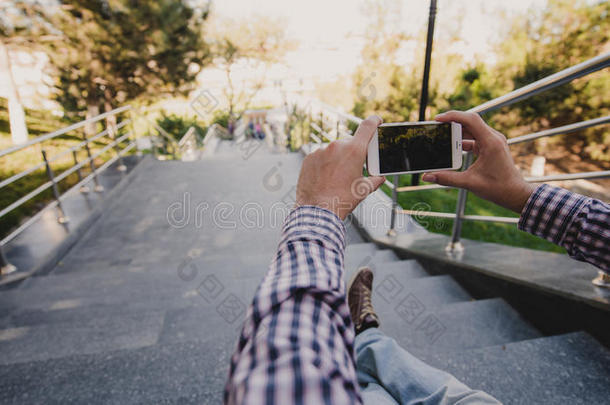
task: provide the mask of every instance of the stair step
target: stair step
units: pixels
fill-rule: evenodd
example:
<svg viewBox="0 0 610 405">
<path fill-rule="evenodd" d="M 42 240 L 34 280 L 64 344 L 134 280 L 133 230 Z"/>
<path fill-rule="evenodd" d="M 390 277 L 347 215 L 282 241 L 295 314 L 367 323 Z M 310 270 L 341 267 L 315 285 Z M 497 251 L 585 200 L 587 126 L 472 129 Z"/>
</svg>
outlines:
<svg viewBox="0 0 610 405">
<path fill-rule="evenodd" d="M 115 403 L 128 404 L 217 404 L 222 403 L 222 395 L 228 372 L 229 364 L 226 360 L 232 352 L 236 342 L 217 334 L 205 341 L 189 342 L 171 345 L 158 345 L 138 349 L 124 350 L 107 353 L 72 356 L 58 359 L 0 366 L 0 403 L 76 403 L 99 404 Z"/>
<path fill-rule="evenodd" d="M 43 278 L 30 288 L 7 291 L 0 295 L 0 307 L 4 316 L 0 321 L 0 326 L 29 325 L 50 322 L 78 321 L 80 319 L 88 320 L 87 311 L 100 315 L 120 313 L 124 311 L 133 312 L 170 309 L 199 304 L 209 298 L 211 294 L 238 294 L 241 299 L 249 303 L 266 270 L 265 266 L 258 274 L 252 274 L 247 277 L 235 278 L 235 271 L 229 272 L 222 268 L 206 269 L 192 273 L 190 268 L 185 268 L 184 273 L 171 272 L 167 274 L 144 273 L 140 274 L 124 273 L 109 277 L 104 281 L 94 278 L 74 284 L 70 282 L 70 275 L 55 276 Z M 44 281 L 54 281 L 45 285 Z"/>
<path fill-rule="evenodd" d="M 598 404 L 607 403 L 610 396 L 610 351 L 585 332 L 576 332 L 567 334 L 534 339 L 498 346 L 440 355 L 433 353 L 426 359 L 430 364 L 446 370 L 471 387 L 488 392 L 505 404 Z"/>
<path fill-rule="evenodd" d="M 383 321 L 387 317 L 391 319 L 397 316 L 406 304 L 415 304 L 419 305 L 418 309 L 412 306 L 413 310 L 422 312 L 453 303 L 471 301 L 472 297 L 450 276 L 446 275 L 407 279 L 400 278 L 390 274 L 385 279 L 375 280 L 373 291 L 373 306 Z"/>
<path fill-rule="evenodd" d="M 425 356 L 430 353 L 458 352 L 468 349 L 490 346 L 539 337 L 541 333 L 529 324 L 511 307 L 504 300 L 497 298 L 476 301 L 455 303 L 434 308 L 427 308 L 421 301 L 419 297 L 414 294 L 406 297 L 396 305 L 392 317 L 381 317 L 381 328 L 390 336 L 396 339 L 399 344 L 417 356 Z"/>
<path fill-rule="evenodd" d="M 354 271 L 351 269 L 357 269 L 364 266 L 374 267 L 378 264 L 392 262 L 400 260 L 400 258 L 391 250 L 381 250 L 375 245 L 371 243 L 357 243 L 359 244 L 347 245 L 345 252 L 344 261 L 345 269 L 348 271 Z"/>
<path fill-rule="evenodd" d="M 375 274 L 374 284 L 379 283 L 391 276 L 399 279 L 399 281 L 405 281 L 414 278 L 426 277 L 431 275 L 415 260 L 401 260 L 397 261 L 380 263 L 373 263 L 369 265 Z M 346 274 L 345 277 L 347 283 L 357 271 L 359 267 L 354 266 L 345 269 Z"/>
<path fill-rule="evenodd" d="M 173 343 L 177 341 L 201 339 L 212 328 L 224 329 L 228 331 L 240 331 L 250 301 L 243 298 L 244 292 L 234 291 L 207 304 L 202 300 L 195 306 L 179 308 L 168 312 L 160 342 L 165 343 Z M 416 294 L 427 309 L 433 308 L 451 303 L 467 301 L 471 297 L 449 276 L 439 276 L 415 279 L 409 284 L 404 286 L 401 293 L 405 296 Z M 383 322 L 385 318 L 396 314 L 396 306 L 400 303 L 398 298 L 376 292 L 374 294 L 374 305 Z M 232 306 L 237 309 L 233 313 L 227 314 L 220 307 L 229 300 L 237 305 Z"/>
<path fill-rule="evenodd" d="M 53 323 L 42 325 L 18 327 L 0 330 L 0 364 L 9 364 L 63 357 L 76 354 L 88 354 L 120 349 L 135 348 L 154 345 L 157 341 L 163 325 L 164 312 L 142 312 L 135 314 L 126 314 L 106 316 L 102 316 L 76 322 Z"/>
</svg>

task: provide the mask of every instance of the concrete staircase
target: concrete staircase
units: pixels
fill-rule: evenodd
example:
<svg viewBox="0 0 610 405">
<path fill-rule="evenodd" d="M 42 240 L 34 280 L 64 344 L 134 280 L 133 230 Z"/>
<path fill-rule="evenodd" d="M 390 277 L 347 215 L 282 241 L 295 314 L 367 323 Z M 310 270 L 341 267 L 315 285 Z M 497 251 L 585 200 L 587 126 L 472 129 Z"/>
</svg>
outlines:
<svg viewBox="0 0 610 405">
<path fill-rule="evenodd" d="M 0 402 L 22 404 L 47 403 L 91 403 L 220 404 L 229 362 L 247 307 L 275 251 L 284 215 L 292 204 L 301 156 L 297 154 L 275 154 L 265 146 L 246 156 L 236 145 L 222 141 L 217 155 L 195 162 L 161 162 L 147 158 L 129 175 L 135 177 L 126 191 L 108 206 L 97 222 L 49 275 L 31 278 L 16 288 L 0 292 Z M 409 351 L 432 364 L 449 371 L 473 387 L 485 390 L 508 404 L 545 403 L 602 404 L 610 399 L 610 352 L 584 332 L 545 337 L 500 298 L 476 300 L 448 275 L 431 275 L 414 260 L 402 260 L 393 252 L 365 242 L 348 222 L 347 280 L 358 267 L 366 264 L 375 270 L 374 305 L 382 320 L 382 329 Z"/>
</svg>

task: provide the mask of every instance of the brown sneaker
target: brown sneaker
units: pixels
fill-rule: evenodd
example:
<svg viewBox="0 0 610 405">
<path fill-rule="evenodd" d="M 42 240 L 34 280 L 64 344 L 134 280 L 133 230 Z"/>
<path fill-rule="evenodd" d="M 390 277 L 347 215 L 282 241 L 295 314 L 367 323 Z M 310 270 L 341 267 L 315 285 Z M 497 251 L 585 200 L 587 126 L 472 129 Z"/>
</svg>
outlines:
<svg viewBox="0 0 610 405">
<path fill-rule="evenodd" d="M 373 273 L 371 269 L 367 267 L 363 267 L 358 270 L 349 283 L 347 297 L 351 316 L 355 326 L 356 335 L 371 327 L 379 327 L 379 319 L 373 308 L 371 299 L 373 280 Z"/>
</svg>

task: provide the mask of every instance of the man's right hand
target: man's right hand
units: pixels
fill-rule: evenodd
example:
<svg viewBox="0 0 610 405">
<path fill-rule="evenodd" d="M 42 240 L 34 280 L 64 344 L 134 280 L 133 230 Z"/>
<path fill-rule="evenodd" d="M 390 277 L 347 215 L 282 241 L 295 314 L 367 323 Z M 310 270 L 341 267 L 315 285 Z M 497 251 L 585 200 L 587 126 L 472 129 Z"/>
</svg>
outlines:
<svg viewBox="0 0 610 405">
<path fill-rule="evenodd" d="M 453 171 L 446 171 L 427 173 L 421 179 L 442 185 L 464 188 L 479 196 L 520 214 L 535 187 L 526 182 L 514 163 L 505 136 L 487 125 L 477 113 L 450 111 L 436 116 L 435 120 L 443 122 L 457 122 L 462 125 L 463 133 L 463 151 L 471 151 L 478 156 L 475 162 L 467 170 L 459 172 Z"/>
</svg>

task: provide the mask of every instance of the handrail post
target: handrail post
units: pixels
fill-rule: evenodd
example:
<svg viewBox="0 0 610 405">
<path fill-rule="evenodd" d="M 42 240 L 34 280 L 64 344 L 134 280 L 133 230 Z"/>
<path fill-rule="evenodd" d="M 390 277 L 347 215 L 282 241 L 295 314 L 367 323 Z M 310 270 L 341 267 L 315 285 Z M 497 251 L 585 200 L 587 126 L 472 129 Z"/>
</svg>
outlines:
<svg viewBox="0 0 610 405">
<path fill-rule="evenodd" d="M 79 183 L 83 180 L 81 168 L 77 166 L 79 165 L 79 164 L 76 151 L 72 151 L 73 158 L 75 166 L 79 168 L 77 168 L 76 172 L 78 177 L 78 181 Z M 90 188 L 85 184 L 83 184 L 80 188 L 80 192 L 86 194 L 90 192 Z"/>
<path fill-rule="evenodd" d="M 602 271 L 598 271 L 598 276 L 592 280 L 592 282 L 595 286 L 605 288 L 610 288 L 610 275 L 609 275 Z"/>
<path fill-rule="evenodd" d="M 83 137 L 85 142 L 85 147 L 88 158 L 91 171 L 93 175 L 93 179 L 95 184 L 94 191 L 100 193 L 104 191 L 104 187 L 100 184 L 95 166 L 89 146 L 89 140 L 86 134 L 87 133 L 83 133 Z"/>
<path fill-rule="evenodd" d="M 336 126 L 336 138 L 334 139 L 339 139 L 340 135 L 339 136 L 340 126 L 340 122 L 338 118 L 337 117 Z"/>
<path fill-rule="evenodd" d="M 394 186 L 392 190 L 392 204 L 391 215 L 390 228 L 388 231 L 388 236 L 396 236 L 395 226 L 397 210 L 398 203 L 397 202 L 398 175 L 393 175 L 393 184 Z"/>
<path fill-rule="evenodd" d="M 47 158 L 46 151 L 42 149 L 42 154 L 46 169 L 47 175 L 52 184 L 52 191 L 57 204 L 59 215 L 57 219 L 60 224 L 63 224 L 69 222 L 69 218 L 67 217 L 63 208 L 60 200 L 60 196 L 59 192 L 53 171 L 49 163 Z"/>
<path fill-rule="evenodd" d="M 16 266 L 15 266 L 9 262 L 4 253 L 3 246 L 4 245 L 0 244 L 0 276 L 3 276 L 14 272 L 17 270 Z"/>
<path fill-rule="evenodd" d="M 458 197 L 456 205 L 456 217 L 453 226 L 451 239 L 445 250 L 452 253 L 458 253 L 463 251 L 464 249 L 463 245 L 460 240 L 461 235 L 462 223 L 466 205 L 468 193 L 467 189 L 459 189 Z M 473 157 L 471 152 L 468 152 L 465 157 L 463 166 L 465 171 L 471 164 Z"/>
<path fill-rule="evenodd" d="M 124 172 L 128 169 L 127 168 L 123 161 L 122 157 L 120 153 L 120 149 L 118 144 L 116 140 L 117 140 L 117 134 L 118 132 L 116 128 L 116 123 L 113 122 L 108 125 L 108 130 L 110 137 L 114 144 L 114 148 L 117 155 L 118 160 L 119 164 L 117 167 L 118 172 L 119 171 Z"/>
</svg>

